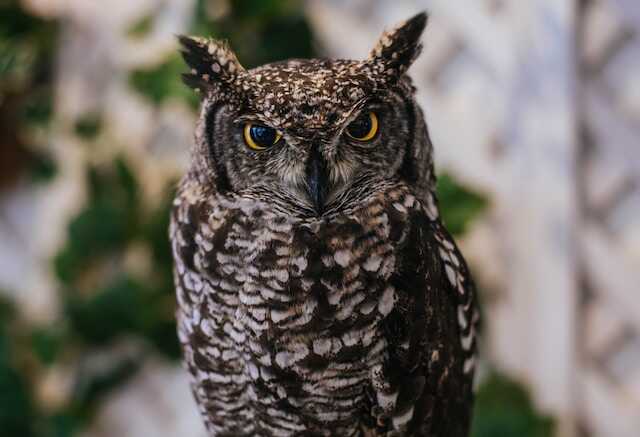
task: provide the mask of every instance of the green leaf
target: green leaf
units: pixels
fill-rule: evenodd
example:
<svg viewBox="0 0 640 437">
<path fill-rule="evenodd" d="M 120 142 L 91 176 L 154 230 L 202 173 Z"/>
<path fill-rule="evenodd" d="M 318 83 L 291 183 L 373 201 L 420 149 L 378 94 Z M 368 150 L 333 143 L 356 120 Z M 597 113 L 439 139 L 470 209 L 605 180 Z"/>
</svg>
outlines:
<svg viewBox="0 0 640 437">
<path fill-rule="evenodd" d="M 31 82 L 42 82 L 44 77 L 49 77 L 52 70 L 51 60 L 54 53 L 57 33 L 57 23 L 53 21 L 47 21 L 30 14 L 23 9 L 19 1 L 15 0 L 4 0 L 0 5 L 0 92 L 2 92 L 2 81 L 10 76 L 18 76 L 22 84 L 32 86 Z M 16 91 L 15 86 L 11 91 Z"/>
<path fill-rule="evenodd" d="M 309 23 L 304 14 L 304 4 L 298 0 L 251 0 L 235 1 L 230 3 L 231 9 L 227 15 L 216 19 L 210 16 L 208 0 L 199 0 L 196 9 L 196 19 L 193 24 L 191 34 L 209 36 L 229 41 L 240 61 L 247 69 L 267 63 L 292 58 L 314 58 L 313 37 Z"/>
<path fill-rule="evenodd" d="M 37 183 L 49 182 L 57 175 L 57 167 L 55 161 L 46 153 L 40 152 L 38 153 L 33 153 L 30 157 L 30 174 L 33 181 Z"/>
<path fill-rule="evenodd" d="M 101 199 L 90 206 L 76 217 L 71 223 L 69 229 L 69 235 L 73 248 L 86 255 L 91 254 L 95 256 L 121 247 L 127 241 L 127 212 L 114 202 L 110 202 L 104 199 Z"/>
<path fill-rule="evenodd" d="M 11 436 L 32 436 L 31 424 L 34 418 L 35 413 L 33 403 L 31 399 L 26 381 L 18 371 L 6 363 L 6 357 L 0 357 L 0 429 L 4 435 Z M 0 349 L 0 355 L 7 352 Z"/>
<path fill-rule="evenodd" d="M 4 297 L 8 294 L 3 291 L 4 290 L 0 290 L 0 331 L 15 317 L 16 311 L 15 304 L 14 306 L 13 302 Z"/>
<path fill-rule="evenodd" d="M 76 121 L 74 128 L 76 135 L 86 141 L 92 140 L 96 138 L 99 134 L 102 129 L 102 119 L 100 114 L 92 113 L 88 113 Z"/>
<path fill-rule="evenodd" d="M 26 37 L 38 31 L 43 26 L 43 21 L 37 17 L 29 14 L 25 11 L 17 0 L 5 0 L 0 3 L 0 36 L 5 38 L 18 39 Z"/>
<path fill-rule="evenodd" d="M 186 70 L 184 64 L 177 52 L 165 62 L 153 68 L 141 69 L 132 71 L 129 77 L 129 83 L 133 88 L 151 101 L 154 105 L 161 105 L 169 99 L 174 98 L 184 101 L 191 107 L 195 109 L 199 105 L 199 100 L 196 94 L 182 84 L 181 76 Z"/>
<path fill-rule="evenodd" d="M 440 204 L 440 209 L 444 223 L 449 231 L 454 235 L 459 235 L 464 234 L 471 222 L 478 216 L 485 211 L 489 203 L 487 199 L 481 195 L 468 189 L 459 184 L 449 175 L 445 173 L 438 177 L 437 189 L 437 193 Z"/>
<path fill-rule="evenodd" d="M 494 373 L 490 375 L 480 388 L 476 397 L 472 437 L 552 437 L 554 429 L 553 419 L 537 412 L 534 407 L 529 395 L 523 386 L 505 376 Z"/>
<path fill-rule="evenodd" d="M 53 364 L 63 347 L 65 341 L 64 334 L 60 328 L 55 326 L 36 327 L 31 334 L 31 345 L 34 353 L 43 364 L 48 365 Z"/>
<path fill-rule="evenodd" d="M 114 255 L 126 249 L 127 245 L 139 231 L 138 228 L 141 220 L 142 208 L 139 197 L 139 186 L 134 174 L 125 160 L 119 156 L 107 167 L 90 167 L 87 172 L 87 179 L 89 187 L 89 203 L 77 216 L 72 219 L 68 227 L 68 242 L 54 259 L 55 272 L 61 281 L 68 284 L 76 280 L 94 264 L 107 256 Z"/>
<path fill-rule="evenodd" d="M 155 19 L 153 15 L 148 15 L 143 17 L 132 25 L 127 31 L 127 35 L 132 38 L 137 39 L 143 38 L 150 33 L 153 28 Z"/>
<path fill-rule="evenodd" d="M 165 190 L 166 194 L 162 202 L 158 205 L 156 209 L 149 213 L 146 221 L 141 228 L 141 236 L 151 249 L 152 255 L 154 259 L 154 265 L 170 272 L 173 265 L 173 260 L 170 248 L 169 235 L 168 231 L 169 227 L 171 211 L 177 183 L 172 181 L 168 183 Z"/>
<path fill-rule="evenodd" d="M 129 209 L 137 211 L 138 207 L 138 202 L 139 186 L 134 174 L 125 159 L 121 157 L 117 157 L 114 162 L 117 183 L 121 190 L 122 190 L 124 203 Z"/>
<path fill-rule="evenodd" d="M 66 410 L 50 415 L 41 415 L 35 424 L 35 436 L 40 437 L 72 437 L 76 436 L 79 429 L 85 420 L 74 413 Z"/>
<path fill-rule="evenodd" d="M 32 437 L 31 422 L 36 414 L 27 381 L 15 365 L 15 355 L 14 344 L 9 327 L 16 315 L 14 305 L 6 299 L 0 299 L 0 428 L 2 435 Z"/>
<path fill-rule="evenodd" d="M 142 300 L 143 287 L 139 282 L 126 275 L 122 275 L 112 280 L 101 289 L 97 290 L 89 297 L 83 297 L 77 292 L 70 294 L 67 303 L 67 313 L 74 331 L 85 343 L 93 345 L 103 345 L 113 341 L 124 334 L 139 330 L 139 322 L 140 312 L 145 310 Z"/>
</svg>

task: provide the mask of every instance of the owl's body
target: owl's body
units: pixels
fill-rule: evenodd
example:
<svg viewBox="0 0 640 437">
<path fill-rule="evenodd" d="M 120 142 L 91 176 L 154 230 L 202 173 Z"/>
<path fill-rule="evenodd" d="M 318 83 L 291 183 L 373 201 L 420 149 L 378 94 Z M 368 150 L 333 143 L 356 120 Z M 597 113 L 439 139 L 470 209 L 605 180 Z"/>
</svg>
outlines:
<svg viewBox="0 0 640 437">
<path fill-rule="evenodd" d="M 180 185 L 172 217 L 171 235 L 176 268 L 179 334 L 198 403 L 211 436 L 467 436 L 470 421 L 477 315 L 473 285 L 462 257 L 439 220 L 435 196 L 431 146 L 422 114 L 413 97 L 413 88 L 404 73 L 419 51 L 418 39 L 426 22 L 421 14 L 385 36 L 367 61 L 294 60 L 245 71 L 226 47 L 212 41 L 184 39 L 186 61 L 194 68 L 185 81 L 206 93 L 190 170 Z M 363 140 L 344 135 L 370 125 L 362 122 L 361 113 L 369 114 L 379 131 Z M 272 140 L 269 147 L 258 147 L 242 133 Z"/>
</svg>

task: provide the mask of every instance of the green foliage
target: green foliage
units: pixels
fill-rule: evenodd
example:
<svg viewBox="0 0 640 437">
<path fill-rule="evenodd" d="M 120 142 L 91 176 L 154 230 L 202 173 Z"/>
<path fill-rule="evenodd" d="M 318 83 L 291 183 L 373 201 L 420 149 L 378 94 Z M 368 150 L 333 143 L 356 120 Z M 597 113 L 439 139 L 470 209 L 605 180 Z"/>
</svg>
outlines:
<svg viewBox="0 0 640 437">
<path fill-rule="evenodd" d="M 59 356 L 64 346 L 66 332 L 59 326 L 51 325 L 53 326 L 42 326 L 34 327 L 30 335 L 31 339 L 31 348 L 34 354 L 41 363 L 47 366 L 49 366 L 53 364 Z"/>
<path fill-rule="evenodd" d="M 52 90 L 51 83 L 57 33 L 57 22 L 48 21 L 32 16 L 24 10 L 18 0 L 1 0 L 0 5 L 0 143 L 6 151 L 0 153 L 0 159 L 8 159 L 12 162 L 4 164 L 15 170 L 22 170 L 26 168 L 36 182 L 49 181 L 55 174 L 55 164 L 43 151 L 44 147 L 36 143 L 32 130 L 47 125 L 52 113 Z"/>
<path fill-rule="evenodd" d="M 182 84 L 180 77 L 186 71 L 184 63 L 178 53 L 174 53 L 168 60 L 153 68 L 136 70 L 132 71 L 129 78 L 130 85 L 156 105 L 160 105 L 170 98 L 174 98 L 185 102 L 194 109 L 198 104 L 198 97 L 194 92 Z"/>
<path fill-rule="evenodd" d="M 175 303 L 171 272 L 172 266 L 167 231 L 174 182 L 168 185 L 166 198 L 158 205 L 148 205 L 141 198 L 139 183 L 126 159 L 116 158 L 112 163 L 87 169 L 88 202 L 70 222 L 68 242 L 56 258 L 61 284 L 61 296 L 65 310 L 62 319 L 43 326 L 29 326 L 21 320 L 11 303 L 0 301 L 0 435 L 33 437 L 73 437 L 91 418 L 106 394 L 128 381 L 144 363 L 143 357 L 153 352 L 174 360 L 179 357 L 174 315 Z M 73 389 L 64 403 L 54 408 L 42 408 L 35 397 L 37 379 L 32 377 L 42 369 L 65 362 L 78 369 L 74 376 Z M 108 350 L 126 338 L 136 338 L 147 345 L 133 354 L 115 355 L 98 367 L 85 365 L 85 355 Z M 134 247 L 140 247 L 150 258 L 148 271 L 132 272 L 124 255 Z"/>
<path fill-rule="evenodd" d="M 172 358 L 179 356 L 175 332 L 172 273 L 172 264 L 167 233 L 170 202 L 173 192 L 167 188 L 167 197 L 158 207 L 149 209 L 141 202 L 139 184 L 125 160 L 119 157 L 106 168 L 92 168 L 88 169 L 89 200 L 87 205 L 70 223 L 68 241 L 56 258 L 55 263 L 59 279 L 66 285 L 65 290 L 67 312 L 72 329 L 80 340 L 89 345 L 103 345 L 111 343 L 126 334 L 139 335 L 157 347 L 159 351 Z M 130 273 L 122 255 L 136 247 L 149 254 L 151 270 L 147 277 L 138 277 Z"/>
<path fill-rule="evenodd" d="M 150 33 L 153 28 L 154 23 L 154 19 L 153 15 L 148 15 L 143 17 L 132 25 L 127 31 L 127 35 L 134 39 L 141 38 L 145 36 Z"/>
<path fill-rule="evenodd" d="M 104 261 L 104 257 L 117 254 L 119 250 L 123 250 L 127 241 L 135 235 L 139 221 L 139 204 L 137 183 L 127 165 L 122 159 L 118 158 L 109 168 L 90 168 L 87 172 L 87 179 L 89 190 L 89 200 L 87 206 L 69 224 L 69 238 L 66 245 L 56 257 L 55 262 L 56 271 L 60 280 L 67 284 L 71 283 L 98 261 Z"/>
<path fill-rule="evenodd" d="M 26 95 L 22 109 L 21 118 L 26 125 L 33 127 L 46 127 L 51 119 L 53 112 L 52 96 L 48 85 L 35 90 L 32 90 Z"/>
<path fill-rule="evenodd" d="M 78 419 L 72 415 L 67 413 L 57 413 L 50 415 L 44 414 L 33 424 L 34 432 L 32 433 L 33 437 L 71 437 L 78 434 L 76 434 L 80 427 L 80 423 Z"/>
<path fill-rule="evenodd" d="M 78 292 L 72 294 L 69 298 L 67 304 L 67 309 L 72 328 L 87 344 L 100 345 L 109 342 L 127 332 L 135 332 L 138 328 L 139 316 L 138 312 L 144 310 L 143 301 L 143 292 L 141 284 L 131 277 L 121 276 L 108 281 L 104 286 L 92 291 L 91 296 L 85 298 Z"/>
<path fill-rule="evenodd" d="M 312 44 L 313 36 L 308 22 L 303 13 L 302 2 L 297 0 L 244 0 L 230 2 L 230 10 L 223 17 L 213 17 L 211 3 L 206 0 L 197 0 L 195 18 L 189 33 L 202 36 L 213 37 L 229 41 L 244 67 L 249 68 L 269 62 L 290 58 L 306 58 L 315 56 Z M 129 80 L 131 86 L 155 104 L 160 105 L 172 98 L 184 101 L 192 108 L 197 108 L 199 102 L 198 96 L 181 82 L 181 73 L 188 71 L 178 52 L 156 67 L 132 71 Z M 129 30 L 136 35 L 142 34 L 153 26 L 153 17 L 146 17 Z"/>
<path fill-rule="evenodd" d="M 56 164 L 48 153 L 41 151 L 31 153 L 30 158 L 30 175 L 32 180 L 37 183 L 49 182 L 54 178 L 57 173 L 57 169 Z"/>
<path fill-rule="evenodd" d="M 87 174 L 89 197 L 87 205 L 70 223 L 68 242 L 57 257 L 58 273 L 65 286 L 62 293 L 65 307 L 65 319 L 69 333 L 67 347 L 93 350 L 110 347 L 122 339 L 133 337 L 144 341 L 158 353 L 175 361 L 179 356 L 174 315 L 175 303 L 171 272 L 172 264 L 167 233 L 169 212 L 173 191 L 168 187 L 166 198 L 158 205 L 146 205 L 141 196 L 139 183 L 126 160 L 117 158 L 107 166 L 89 168 Z M 82 424 L 90 417 L 105 393 L 121 385 L 134 375 L 142 363 L 141 357 L 126 356 L 113 361 L 103 373 L 80 373 L 72 399 L 60 419 L 63 423 Z M 150 271 L 133 273 L 127 264 L 125 254 L 136 247 L 148 254 Z M 140 352 L 148 355 L 149 349 Z"/>
<path fill-rule="evenodd" d="M 443 220 L 450 232 L 454 235 L 460 235 L 464 234 L 472 220 L 482 213 L 488 207 L 488 200 L 484 197 L 460 185 L 449 175 L 445 173 L 438 177 L 437 190 L 438 198 L 440 202 L 440 208 Z"/>
<path fill-rule="evenodd" d="M 240 61 L 247 68 L 252 68 L 265 63 L 291 58 L 308 58 L 314 56 L 313 37 L 309 24 L 304 14 L 302 1 L 296 0 L 241 0 L 230 2 L 230 12 L 219 18 L 213 17 L 209 0 L 198 0 L 195 19 L 191 31 L 194 35 L 209 36 L 229 41 Z"/>
<path fill-rule="evenodd" d="M 0 357 L 0 427 L 5 435 L 14 436 L 27 436 L 31 435 L 31 427 L 30 423 L 34 416 L 34 411 L 31 399 L 23 376 L 9 363 L 5 361 L 7 357 Z M 5 355 L 10 352 L 5 349 L 7 345 L 0 345 L 0 354 Z"/>
<path fill-rule="evenodd" d="M 554 429 L 553 420 L 549 417 L 543 416 L 536 412 L 529 395 L 523 387 L 516 382 L 502 375 L 495 374 L 490 375 L 481 387 L 477 395 L 473 427 L 472 437 L 552 437 Z"/>
<path fill-rule="evenodd" d="M 34 417 L 34 409 L 25 378 L 18 370 L 12 338 L 10 330 L 11 324 L 15 318 L 15 310 L 10 302 L 0 299 L 0 430 L 10 436 L 31 436 L 29 421 Z"/>
<path fill-rule="evenodd" d="M 75 127 L 75 132 L 82 140 L 89 141 L 95 139 L 101 131 L 102 127 L 102 119 L 100 114 L 93 113 L 89 113 L 76 120 Z"/>
<path fill-rule="evenodd" d="M 54 50 L 55 37 L 57 33 L 57 27 L 56 23 L 43 20 L 25 12 L 18 0 L 5 0 L 0 3 L 0 85 L 10 79 L 13 85 L 18 83 L 24 86 L 32 81 L 41 82 L 50 74 L 52 67 L 51 61 Z M 3 91 L 0 87 L 0 96 Z"/>
</svg>

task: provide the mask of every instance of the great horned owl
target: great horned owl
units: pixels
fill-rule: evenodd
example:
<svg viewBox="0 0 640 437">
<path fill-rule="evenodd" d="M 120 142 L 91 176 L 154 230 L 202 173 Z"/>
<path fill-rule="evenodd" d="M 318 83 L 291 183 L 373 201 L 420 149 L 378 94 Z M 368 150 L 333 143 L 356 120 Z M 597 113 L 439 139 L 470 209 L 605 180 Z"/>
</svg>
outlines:
<svg viewBox="0 0 640 437">
<path fill-rule="evenodd" d="M 422 112 L 414 98 L 415 90 L 406 72 L 421 50 L 420 38 L 428 18 L 421 13 L 384 34 L 366 60 L 294 59 L 245 70 L 227 45 L 214 40 L 180 37 L 184 58 L 192 70 L 183 79 L 204 96 L 189 171 L 180 184 L 173 211 L 170 231 L 175 262 L 179 335 L 197 402 L 211 436 L 467 436 L 470 418 L 478 316 L 474 288 L 465 262 L 440 220 L 435 193 L 432 147 Z"/>
</svg>

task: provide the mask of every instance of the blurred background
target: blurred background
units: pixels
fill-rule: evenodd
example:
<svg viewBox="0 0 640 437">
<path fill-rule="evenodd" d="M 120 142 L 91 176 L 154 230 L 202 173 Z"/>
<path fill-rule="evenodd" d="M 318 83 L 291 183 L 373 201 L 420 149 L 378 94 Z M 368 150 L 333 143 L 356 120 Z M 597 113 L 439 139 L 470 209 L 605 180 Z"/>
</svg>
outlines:
<svg viewBox="0 0 640 437">
<path fill-rule="evenodd" d="M 168 211 L 175 184 L 186 165 L 199 101 L 178 78 L 185 69 L 178 55 L 174 34 L 185 33 L 227 38 L 246 67 L 290 57 L 365 57 L 382 30 L 423 9 L 432 12 L 423 55 L 411 70 L 435 142 L 443 216 L 469 260 L 480 289 L 485 317 L 473 437 L 637 437 L 640 427 L 640 6 L 637 0 L 394 0 L 319 1 L 273 0 L 0 0 L 0 437 L 164 437 L 205 435 L 179 361 L 175 331 L 171 262 L 167 238 Z"/>
</svg>

